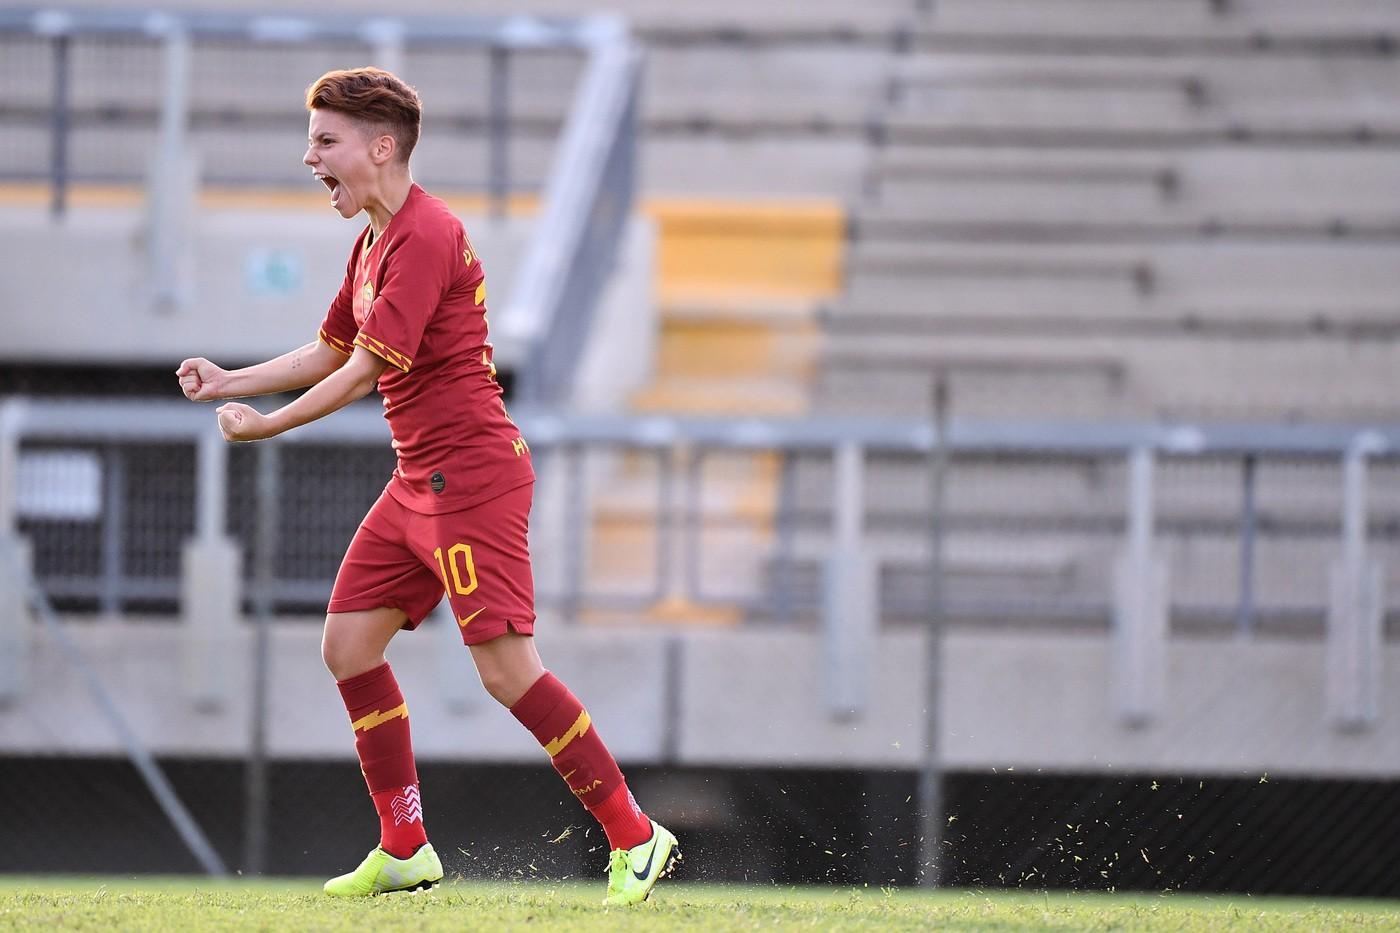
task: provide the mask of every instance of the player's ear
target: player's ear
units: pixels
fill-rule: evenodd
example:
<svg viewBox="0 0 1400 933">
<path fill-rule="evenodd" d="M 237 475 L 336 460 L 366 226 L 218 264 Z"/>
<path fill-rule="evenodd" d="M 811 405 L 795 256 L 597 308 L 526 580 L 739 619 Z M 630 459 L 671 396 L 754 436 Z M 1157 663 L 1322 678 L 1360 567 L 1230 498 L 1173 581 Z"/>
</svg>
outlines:
<svg viewBox="0 0 1400 933">
<path fill-rule="evenodd" d="M 376 164 L 382 165 L 391 161 L 395 156 L 397 145 L 395 137 L 388 133 L 377 136 L 371 147 L 371 153 Z"/>
</svg>

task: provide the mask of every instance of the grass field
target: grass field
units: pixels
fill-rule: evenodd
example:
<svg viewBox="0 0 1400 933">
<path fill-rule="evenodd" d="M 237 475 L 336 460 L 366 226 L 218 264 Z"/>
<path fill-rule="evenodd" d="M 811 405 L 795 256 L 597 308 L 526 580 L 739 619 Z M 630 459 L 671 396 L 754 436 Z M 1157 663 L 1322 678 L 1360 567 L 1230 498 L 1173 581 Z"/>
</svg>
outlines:
<svg viewBox="0 0 1400 933">
<path fill-rule="evenodd" d="M 0 876 L 0 929 L 263 930 L 513 930 L 566 929 L 570 931 L 812 929 L 957 930 L 1335 930 L 1400 928 L 1400 903 L 1216 896 L 1031 893 L 792 888 L 662 884 L 650 903 L 626 911 L 601 907 L 602 884 L 456 882 L 425 894 L 388 896 L 354 902 L 332 901 L 321 895 L 317 883 L 299 880 L 227 882 L 145 878 L 73 878 Z"/>
</svg>

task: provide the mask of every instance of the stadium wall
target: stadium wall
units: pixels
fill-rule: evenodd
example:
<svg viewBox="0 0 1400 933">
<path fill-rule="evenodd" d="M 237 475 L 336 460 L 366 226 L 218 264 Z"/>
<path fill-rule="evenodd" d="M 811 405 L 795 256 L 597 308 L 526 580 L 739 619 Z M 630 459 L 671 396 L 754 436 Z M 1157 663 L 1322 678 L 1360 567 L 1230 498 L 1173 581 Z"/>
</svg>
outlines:
<svg viewBox="0 0 1400 933">
<path fill-rule="evenodd" d="M 942 764 L 949 769 L 1024 773 L 1274 775 L 1374 778 L 1400 775 L 1400 735 L 1384 717 L 1371 730 L 1345 731 L 1328 721 L 1324 701 L 1325 648 L 1321 641 L 1240 642 L 1215 638 L 1174 638 L 1167 649 L 1167 698 L 1157 719 L 1135 726 L 1119 720 L 1110 685 L 1111 641 L 1103 634 L 953 631 L 946 638 L 940 707 Z M 544 620 L 539 638 L 544 659 L 585 698 L 620 759 L 645 764 L 723 767 L 917 769 L 923 761 L 923 640 L 914 632 L 885 632 L 875 647 L 866 703 L 858 716 L 837 716 L 828 711 L 821 640 L 818 634 L 775 630 L 659 632 L 579 629 Z M 168 622 L 97 622 L 70 623 L 86 652 L 103 660 L 103 675 L 139 734 L 161 755 L 234 757 L 247 751 L 250 732 L 249 627 L 241 626 L 222 640 L 222 703 L 212 710 L 195 704 L 179 639 Z M 396 640 L 390 655 L 413 707 L 416 749 L 423 760 L 525 763 L 538 761 L 538 748 L 481 690 L 453 631 L 429 624 L 412 637 Z M 280 623 L 273 628 L 268 744 L 272 758 L 344 759 L 352 752 L 332 681 L 320 664 L 318 625 Z M 75 669 L 43 638 L 37 638 L 18 700 L 0 711 L 0 751 L 15 755 L 102 755 L 119 753 L 120 744 L 93 709 Z M 1400 647 L 1385 647 L 1383 694 L 1395 695 Z M 637 707 L 635 696 L 659 696 L 664 701 Z M 624 693 L 611 688 L 624 680 L 634 687 Z"/>
</svg>

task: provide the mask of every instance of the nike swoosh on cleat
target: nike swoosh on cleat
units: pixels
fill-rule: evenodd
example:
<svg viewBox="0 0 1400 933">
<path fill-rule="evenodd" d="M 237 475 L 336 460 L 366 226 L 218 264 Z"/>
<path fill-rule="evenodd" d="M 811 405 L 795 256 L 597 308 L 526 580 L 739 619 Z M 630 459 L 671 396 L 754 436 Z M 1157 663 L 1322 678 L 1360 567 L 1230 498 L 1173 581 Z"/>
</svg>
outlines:
<svg viewBox="0 0 1400 933">
<path fill-rule="evenodd" d="M 485 610 L 486 607 L 483 606 L 465 618 L 460 618 L 457 620 L 460 627 L 464 629 L 468 626 L 475 617 Z"/>
<path fill-rule="evenodd" d="M 659 839 L 655 839 L 653 843 L 647 862 L 643 868 L 639 871 L 634 868 L 633 874 L 636 879 L 640 881 L 645 881 L 650 872 L 651 867 L 659 844 Z"/>
</svg>

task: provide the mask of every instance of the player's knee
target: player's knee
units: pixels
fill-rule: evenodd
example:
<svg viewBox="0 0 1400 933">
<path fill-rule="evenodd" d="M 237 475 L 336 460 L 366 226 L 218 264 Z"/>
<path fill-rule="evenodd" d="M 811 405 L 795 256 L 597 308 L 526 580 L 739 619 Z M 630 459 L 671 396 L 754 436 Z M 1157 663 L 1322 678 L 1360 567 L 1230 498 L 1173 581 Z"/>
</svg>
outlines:
<svg viewBox="0 0 1400 933">
<path fill-rule="evenodd" d="M 489 695 L 503 705 L 509 706 L 509 679 L 500 672 L 478 668 L 478 672 L 482 685 Z"/>
<path fill-rule="evenodd" d="M 322 657 L 324 665 L 336 680 L 345 680 L 364 672 L 375 666 L 373 658 L 367 658 L 366 653 L 361 646 L 347 639 L 333 635 L 329 629 L 323 637 L 322 646 Z"/>
<path fill-rule="evenodd" d="M 485 668 L 478 666 L 478 673 L 484 688 L 497 702 L 508 708 L 516 703 L 529 687 L 529 683 L 521 683 L 522 679 L 516 671 L 504 668 Z"/>
</svg>

